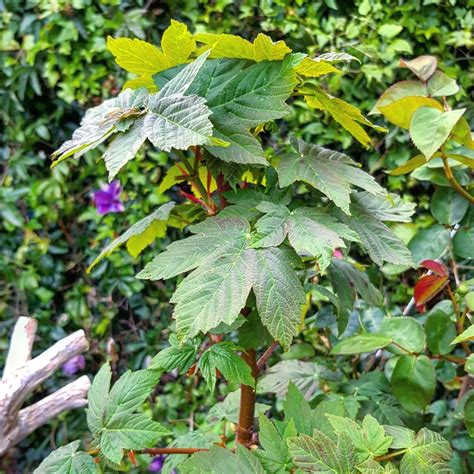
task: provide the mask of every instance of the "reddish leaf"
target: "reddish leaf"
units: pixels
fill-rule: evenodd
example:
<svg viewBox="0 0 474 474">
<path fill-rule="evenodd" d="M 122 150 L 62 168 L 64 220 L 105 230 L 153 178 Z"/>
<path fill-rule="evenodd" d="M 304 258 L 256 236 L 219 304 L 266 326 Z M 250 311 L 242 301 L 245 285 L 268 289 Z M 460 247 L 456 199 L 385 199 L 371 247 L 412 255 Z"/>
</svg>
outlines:
<svg viewBox="0 0 474 474">
<path fill-rule="evenodd" d="M 420 263 L 420 266 L 427 269 L 432 271 L 435 275 L 446 277 L 449 275 L 449 271 L 447 267 L 443 264 L 433 260 L 425 260 Z"/>
<path fill-rule="evenodd" d="M 128 456 L 131 462 L 134 466 L 137 466 L 138 464 L 135 456 L 135 452 L 133 450 L 129 450 L 131 451 L 128 451 Z"/>
<path fill-rule="evenodd" d="M 414 288 L 414 297 L 416 306 L 419 311 L 422 312 L 425 310 L 424 305 L 441 291 L 448 282 L 448 276 L 430 275 L 425 275 L 418 280 Z"/>
</svg>

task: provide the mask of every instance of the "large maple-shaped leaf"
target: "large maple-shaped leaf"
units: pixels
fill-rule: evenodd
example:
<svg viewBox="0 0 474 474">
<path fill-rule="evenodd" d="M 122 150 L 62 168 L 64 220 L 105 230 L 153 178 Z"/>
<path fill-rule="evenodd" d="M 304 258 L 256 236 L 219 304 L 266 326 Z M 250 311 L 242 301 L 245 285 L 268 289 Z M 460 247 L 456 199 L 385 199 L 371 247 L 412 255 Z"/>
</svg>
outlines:
<svg viewBox="0 0 474 474">
<path fill-rule="evenodd" d="M 209 152 L 222 161 L 267 166 L 268 164 L 259 141 L 247 129 L 275 119 L 280 118 L 288 113 L 289 109 L 285 102 L 289 97 L 296 83 L 296 74 L 292 68 L 301 58 L 297 55 L 290 55 L 282 61 L 263 62 L 255 64 L 243 59 L 217 59 L 207 61 L 189 89 L 189 93 L 205 97 L 213 115 L 209 118 L 214 126 L 214 136 L 231 144 L 227 147 L 206 146 Z M 154 80 L 161 87 L 171 79 L 179 68 L 174 68 L 156 75 Z"/>
<path fill-rule="evenodd" d="M 77 440 L 70 443 L 55 450 L 46 457 L 34 472 L 34 474 L 51 474 L 56 473 L 81 474 L 98 474 L 99 469 L 92 456 L 86 453 L 78 450 L 81 441 Z"/>
<path fill-rule="evenodd" d="M 207 219 L 201 223 L 188 227 L 194 235 L 185 239 L 171 243 L 166 250 L 155 257 L 137 276 L 138 278 L 156 280 L 169 278 L 196 268 L 206 262 L 211 261 L 218 255 L 226 251 L 227 247 L 240 248 L 245 245 L 245 241 L 250 231 L 249 223 L 244 219 L 239 217 L 226 218 L 216 217 Z"/>
<path fill-rule="evenodd" d="M 252 239 L 249 223 L 243 218 L 233 216 L 210 218 L 195 226 L 191 226 L 190 230 L 196 234 L 184 240 L 172 243 L 165 252 L 158 255 L 137 277 L 142 278 L 155 279 L 168 278 L 187 271 L 193 270 L 178 287 L 171 300 L 175 305 L 174 316 L 179 337 L 184 340 L 201 332 L 206 332 L 222 323 L 229 325 L 233 323 L 244 306 L 252 287 L 257 297 L 257 307 L 261 320 L 273 337 L 284 345 L 288 345 L 296 331 L 305 297 L 301 284 L 286 253 L 278 248 L 255 249 L 251 247 Z"/>
<path fill-rule="evenodd" d="M 320 431 L 315 430 L 312 437 L 303 434 L 297 437 L 289 438 L 288 443 L 289 449 L 294 463 L 298 467 L 305 471 L 312 472 L 316 472 L 346 474 L 351 474 L 356 471 L 355 467 L 356 461 L 355 451 L 349 438 L 345 434 L 338 438 L 336 442 Z"/>
<path fill-rule="evenodd" d="M 247 127 L 254 127 L 268 121 L 283 117 L 289 113 L 289 106 L 285 103 L 296 84 L 296 75 L 292 68 L 296 58 L 290 56 L 282 61 L 256 63 L 239 73 L 227 85 L 221 94 L 209 99 L 208 104 L 214 115 L 214 119 L 220 123 L 237 123 Z"/>
<path fill-rule="evenodd" d="M 301 140 L 292 139 L 292 144 L 296 152 L 290 152 L 281 156 L 277 168 L 280 186 L 285 187 L 296 181 L 306 182 L 320 191 L 324 194 L 346 213 L 350 214 L 349 205 L 352 186 L 356 186 L 374 194 L 383 194 L 384 191 L 372 176 L 358 168 L 356 163 L 345 154 L 337 152 L 315 145 L 310 145 Z"/>
<path fill-rule="evenodd" d="M 254 247 L 267 247 L 280 245 L 287 236 L 292 247 L 300 254 L 318 257 L 320 269 L 325 270 L 330 263 L 333 251 L 339 247 L 345 247 L 344 239 L 351 241 L 358 241 L 358 235 L 344 224 L 339 222 L 333 217 L 314 208 L 304 207 L 290 211 L 286 206 L 269 202 L 262 202 L 256 209 L 266 214 L 256 222 L 257 235 L 254 239 Z"/>
<path fill-rule="evenodd" d="M 451 457 L 452 451 L 449 442 L 444 439 L 441 435 L 426 428 L 422 428 L 416 435 L 412 443 L 406 448 L 406 452 L 401 461 L 400 468 L 402 472 L 407 474 L 424 473 L 430 474 L 445 473 L 447 474 L 452 472 L 448 463 Z"/>
<path fill-rule="evenodd" d="M 386 202 L 381 199 L 377 201 L 371 201 L 370 205 L 365 205 L 368 203 L 366 194 L 360 197 L 355 193 L 354 200 L 350 207 L 351 217 L 340 213 L 340 218 L 344 222 L 359 235 L 362 247 L 366 250 L 371 258 L 377 265 L 381 265 L 385 262 L 393 264 L 410 266 L 414 264 L 410 252 L 403 242 L 381 220 L 394 220 L 406 222 L 408 211 L 403 211 L 404 207 L 401 204 L 394 206 L 391 210 L 386 208 Z"/>
<path fill-rule="evenodd" d="M 230 245 L 226 246 L 211 259 L 187 276 L 178 287 L 171 300 L 176 305 L 174 311 L 177 333 L 180 338 L 191 337 L 197 334 L 201 331 L 205 333 L 223 323 L 230 325 L 235 321 L 244 305 L 252 287 L 255 264 L 255 250 L 247 248 L 247 239 L 237 239 Z"/>
<path fill-rule="evenodd" d="M 146 89 L 126 90 L 117 97 L 89 110 L 81 123 L 81 127 L 75 131 L 72 138 L 52 155 L 58 162 L 71 155 L 78 157 L 97 146 L 115 133 L 119 134 L 110 145 L 104 156 L 111 180 L 123 166 L 134 157 L 146 138 L 163 151 L 169 151 L 173 148 L 178 149 L 186 149 L 194 145 L 210 144 L 217 146 L 228 146 L 227 142 L 212 137 L 213 125 L 209 118 L 211 113 L 204 98 L 193 94 L 185 95 L 204 64 L 209 52 L 206 52 L 175 75 L 158 93 L 149 95 Z"/>
</svg>

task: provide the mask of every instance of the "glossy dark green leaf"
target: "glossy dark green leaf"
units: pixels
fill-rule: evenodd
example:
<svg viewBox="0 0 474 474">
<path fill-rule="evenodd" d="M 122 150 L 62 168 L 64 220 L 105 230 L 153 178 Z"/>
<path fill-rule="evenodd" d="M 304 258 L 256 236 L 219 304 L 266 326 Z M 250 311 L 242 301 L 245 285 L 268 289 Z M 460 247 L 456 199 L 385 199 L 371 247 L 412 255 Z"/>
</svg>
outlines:
<svg viewBox="0 0 474 474">
<path fill-rule="evenodd" d="M 427 342 L 429 350 L 434 354 L 447 354 L 453 350 L 453 346 L 449 345 L 456 335 L 456 330 L 455 323 L 451 320 L 450 316 L 440 309 L 434 308 L 429 314 L 425 324 L 425 329 L 427 337 Z"/>
<path fill-rule="evenodd" d="M 410 412 L 421 410 L 426 407 L 433 397 L 436 381 L 435 371 L 430 359 L 424 355 L 414 356 L 416 355 L 404 355 L 399 358 L 392 375 L 391 380 L 391 384 L 392 390 L 403 408 Z"/>
<path fill-rule="evenodd" d="M 438 187 L 435 191 L 431 199 L 431 210 L 432 214 L 440 224 L 451 225 L 459 223 L 463 218 L 469 206 L 468 201 L 458 194 L 455 190 L 448 188 Z"/>
</svg>

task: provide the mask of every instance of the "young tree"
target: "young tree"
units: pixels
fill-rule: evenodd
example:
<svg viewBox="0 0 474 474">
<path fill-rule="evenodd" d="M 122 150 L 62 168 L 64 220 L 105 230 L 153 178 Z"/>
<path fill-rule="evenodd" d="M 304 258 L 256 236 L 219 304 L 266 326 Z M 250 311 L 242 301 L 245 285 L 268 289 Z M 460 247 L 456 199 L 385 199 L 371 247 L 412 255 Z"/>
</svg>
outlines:
<svg viewBox="0 0 474 474">
<path fill-rule="evenodd" d="M 162 194 L 177 186 L 181 202 L 168 201 L 107 246 L 91 264 L 89 270 L 123 243 L 135 257 L 169 227 L 181 228 L 188 236 L 172 242 L 136 276 L 141 279 L 160 280 L 183 276 L 173 295 L 175 332 L 170 338 L 170 347 L 158 353 L 147 369 L 124 374 L 111 389 L 111 369 L 106 363 L 99 372 L 90 391 L 87 419 L 94 438 L 88 453 L 78 451 L 79 441 L 54 451 L 36 472 L 56 472 L 68 465 L 69 472 L 87 472 L 120 467 L 127 452 L 133 462 L 136 454 L 194 454 L 179 465 L 180 472 L 293 472 L 297 470 L 350 473 L 355 472 L 398 472 L 390 460 L 402 454 L 401 472 L 418 472 L 421 465 L 443 470 L 450 455 L 450 446 L 440 435 L 424 428 L 417 433 L 402 427 L 384 427 L 370 414 L 359 421 L 347 401 L 332 400 L 313 409 L 303 397 L 314 390 L 310 376 L 302 377 L 301 367 L 285 365 L 285 373 L 273 370 L 274 392 L 286 394 L 284 421 L 275 424 L 259 413 L 259 444 L 255 436 L 256 384 L 274 350 L 280 345 L 286 351 L 303 326 L 308 300 L 314 292 L 335 308 L 335 325 L 340 336 L 345 332 L 357 294 L 370 305 L 382 306 L 382 295 L 353 257 L 359 256 L 380 266 L 386 263 L 407 267 L 414 266 L 409 250 L 384 222 L 408 222 L 415 208 L 387 191 L 347 154 L 304 141 L 301 131 L 283 122 L 297 106 L 332 117 L 366 148 L 373 144 L 366 129 L 385 132 L 362 115 L 358 108 L 330 95 L 322 85 L 325 76 L 339 72 L 338 63 L 357 60 L 346 53 L 323 54 L 314 58 L 293 51 L 282 41 L 274 42 L 262 33 L 252 42 L 230 34 L 191 34 L 185 25 L 174 21 L 162 36 L 161 49 L 138 39 L 108 38 L 108 46 L 120 66 L 137 76 L 126 83 L 121 94 L 89 110 L 70 140 L 54 153 L 54 165 L 71 156 L 76 158 L 108 141 L 103 158 L 111 180 L 133 159 L 146 140 L 174 160 L 159 186 Z M 174 369 L 187 374 L 200 373 L 212 391 L 219 377 L 240 385 L 240 392 L 228 395 L 239 404 L 235 442 L 209 437 L 179 439 L 167 447 L 155 448 L 159 439 L 172 433 L 143 413 L 136 413 L 163 373 Z M 386 348 L 396 353 L 400 348 L 393 323 L 379 334 L 359 334 L 332 347 L 334 355 L 355 354 Z M 416 358 L 417 370 L 432 377 L 424 359 Z M 432 396 L 431 384 L 417 403 L 424 406 Z M 409 355 L 422 350 L 409 347 Z M 327 353 L 332 349 L 326 338 Z"/>
</svg>

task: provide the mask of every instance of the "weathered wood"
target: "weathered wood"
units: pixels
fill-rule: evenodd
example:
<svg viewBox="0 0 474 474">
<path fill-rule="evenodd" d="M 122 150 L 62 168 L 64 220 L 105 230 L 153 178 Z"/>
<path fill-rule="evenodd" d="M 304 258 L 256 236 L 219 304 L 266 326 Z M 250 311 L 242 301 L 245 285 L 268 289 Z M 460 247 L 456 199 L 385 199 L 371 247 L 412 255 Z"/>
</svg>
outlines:
<svg viewBox="0 0 474 474">
<path fill-rule="evenodd" d="M 36 332 L 37 322 L 33 318 L 21 317 L 17 322 L 14 329 L 3 375 L 0 385 L 0 456 L 40 426 L 55 417 L 63 411 L 84 406 L 87 402 L 86 398 L 90 383 L 88 377 L 84 376 L 62 388 L 38 402 L 26 408 L 20 409 L 31 392 L 35 389 L 65 363 L 72 358 L 88 349 L 88 342 L 83 331 L 78 331 L 59 341 L 35 358 L 31 360 L 31 351 Z"/>
</svg>

